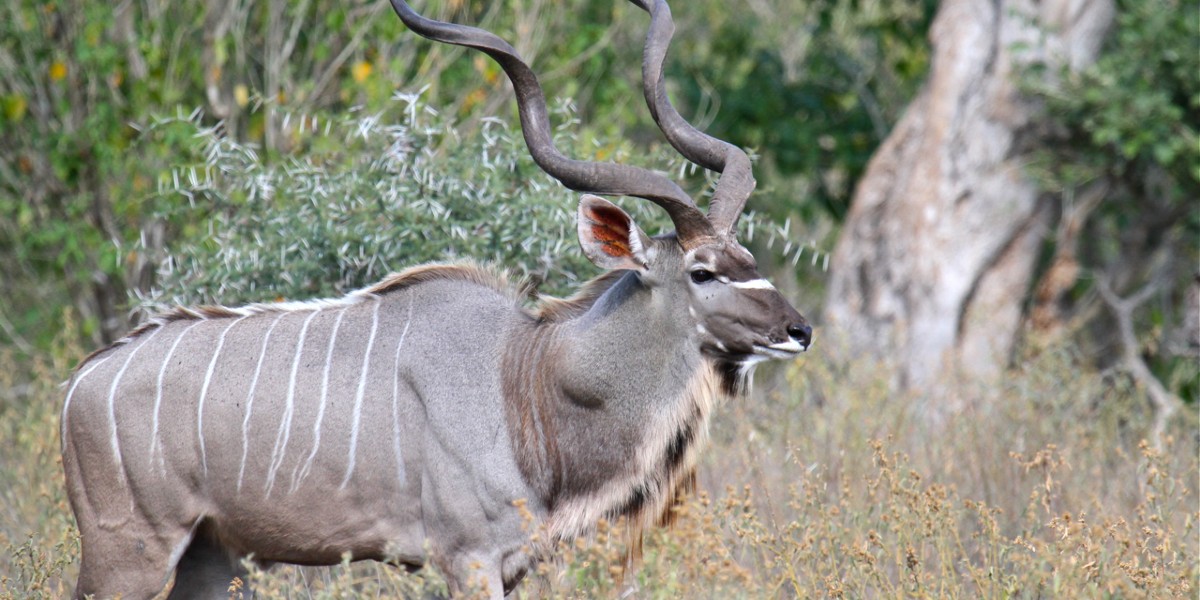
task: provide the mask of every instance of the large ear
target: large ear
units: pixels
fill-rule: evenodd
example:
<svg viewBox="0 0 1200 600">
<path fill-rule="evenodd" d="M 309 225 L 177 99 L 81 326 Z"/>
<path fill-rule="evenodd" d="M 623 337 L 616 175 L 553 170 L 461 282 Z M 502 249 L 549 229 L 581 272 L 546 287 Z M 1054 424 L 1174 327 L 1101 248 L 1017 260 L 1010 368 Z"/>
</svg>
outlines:
<svg viewBox="0 0 1200 600">
<path fill-rule="evenodd" d="M 643 271 L 648 269 L 649 259 L 646 249 L 650 240 L 626 212 L 608 200 L 592 195 L 584 195 L 581 200 L 578 213 L 578 235 L 584 254 L 596 265 L 607 270 L 628 269 Z"/>
</svg>

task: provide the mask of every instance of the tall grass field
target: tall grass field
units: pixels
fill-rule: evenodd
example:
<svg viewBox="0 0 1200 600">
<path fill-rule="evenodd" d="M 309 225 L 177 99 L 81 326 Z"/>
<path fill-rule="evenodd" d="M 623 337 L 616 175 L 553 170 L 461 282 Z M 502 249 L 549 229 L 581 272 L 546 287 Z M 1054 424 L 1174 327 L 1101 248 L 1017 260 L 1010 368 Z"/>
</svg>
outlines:
<svg viewBox="0 0 1200 600">
<path fill-rule="evenodd" d="M 895 395 L 879 372 L 864 365 L 830 365 L 817 347 L 796 363 L 760 372 L 751 398 L 723 406 L 714 417 L 711 445 L 702 458 L 699 493 L 678 507 L 673 527 L 649 532 L 639 549 L 632 548 L 622 523 L 603 524 L 592 538 L 563 545 L 519 587 L 517 598 L 1098 598 L 1195 598 L 1200 588 L 1197 425 L 1193 407 L 1173 423 L 1159 448 L 1146 441 L 1151 419 L 1143 394 L 1120 376 L 1088 371 L 1068 348 L 1046 349 L 1023 357 L 1018 366 L 990 385 L 960 386 L 925 395 Z M 79 537 L 65 494 L 59 448 L 61 384 L 85 349 L 61 343 L 56 351 L 34 359 L 0 351 L 0 598 L 58 598 L 70 595 L 78 567 Z M 249 581 L 232 582 L 230 598 L 308 598 L 430 597 L 446 590 L 432 568 L 412 574 L 383 563 L 349 563 L 334 567 L 253 569 Z"/>
</svg>

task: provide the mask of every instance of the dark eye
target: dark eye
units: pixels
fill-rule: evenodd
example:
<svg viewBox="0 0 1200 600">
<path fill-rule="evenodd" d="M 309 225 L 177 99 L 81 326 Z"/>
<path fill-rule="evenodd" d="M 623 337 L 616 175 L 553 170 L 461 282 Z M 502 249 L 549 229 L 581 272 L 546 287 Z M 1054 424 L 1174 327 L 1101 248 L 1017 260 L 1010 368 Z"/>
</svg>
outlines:
<svg viewBox="0 0 1200 600">
<path fill-rule="evenodd" d="M 714 279 L 714 274 L 707 270 L 699 269 L 690 272 L 691 279 L 695 283 L 700 284 L 708 282 Z"/>
</svg>

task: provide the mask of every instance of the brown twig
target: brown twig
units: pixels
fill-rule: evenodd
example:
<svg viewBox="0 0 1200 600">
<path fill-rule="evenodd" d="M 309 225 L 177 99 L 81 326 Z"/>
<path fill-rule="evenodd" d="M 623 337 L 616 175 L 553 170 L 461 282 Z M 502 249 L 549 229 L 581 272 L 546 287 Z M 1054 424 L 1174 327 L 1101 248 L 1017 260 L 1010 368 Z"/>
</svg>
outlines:
<svg viewBox="0 0 1200 600">
<path fill-rule="evenodd" d="M 1060 337 L 1071 330 L 1065 304 L 1066 299 L 1078 280 L 1082 268 L 1078 258 L 1080 238 L 1084 227 L 1093 211 L 1107 197 L 1111 184 L 1105 179 L 1101 179 L 1079 190 L 1069 190 L 1063 194 L 1061 216 L 1056 237 L 1055 253 L 1050 265 L 1037 284 L 1029 320 L 1033 330 L 1049 337 Z"/>
</svg>

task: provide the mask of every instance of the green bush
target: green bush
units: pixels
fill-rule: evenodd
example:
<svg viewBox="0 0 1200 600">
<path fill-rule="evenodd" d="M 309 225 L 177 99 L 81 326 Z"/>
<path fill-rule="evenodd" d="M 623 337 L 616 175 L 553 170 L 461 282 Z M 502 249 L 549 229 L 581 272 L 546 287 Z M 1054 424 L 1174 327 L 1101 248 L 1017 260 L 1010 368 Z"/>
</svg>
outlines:
<svg viewBox="0 0 1200 600">
<path fill-rule="evenodd" d="M 324 120 L 303 113 L 288 116 L 292 134 L 306 149 L 304 154 L 273 162 L 262 161 L 255 149 L 189 119 L 165 119 L 146 130 L 147 137 L 178 128 L 195 130 L 196 163 L 182 166 L 164 178 L 155 205 L 166 208 L 157 218 L 171 223 L 195 223 L 181 229 L 160 269 L 160 286 L 143 300 L 149 304 L 217 302 L 231 304 L 280 298 L 299 299 L 338 294 L 371 284 L 391 272 L 419 263 L 468 259 L 500 266 L 543 283 L 543 292 L 564 295 L 599 272 L 576 247 L 575 210 L 579 195 L 562 187 L 533 164 L 520 135 L 502 120 L 488 119 L 477 129 L 463 135 L 453 122 L 424 103 L 419 94 L 398 94 L 391 109 Z M 685 173 L 683 161 L 669 147 L 642 154 L 629 144 L 586 141 L 571 132 L 576 125 L 568 102 L 554 108 L 558 145 L 573 156 L 659 166 L 674 175 Z M 795 233 L 750 214 L 743 221 L 744 238 L 768 242 L 781 259 L 797 260 L 808 247 Z M 629 198 L 619 201 L 648 233 L 672 230 L 664 211 L 647 201 Z"/>
<path fill-rule="evenodd" d="M 384 2 L 152 0 L 132 3 L 15 0 L 0 7 L 0 271 L 10 293 L 0 300 L 0 339 L 11 340 L 28 355 L 47 348 L 67 307 L 81 316 L 79 334 L 95 346 L 113 340 L 134 324 L 127 310 L 130 297 L 156 297 L 156 268 L 174 248 L 196 245 L 209 213 L 230 214 L 234 207 L 264 225 L 267 208 L 231 191 L 220 206 L 206 206 L 207 196 L 181 210 L 178 195 L 158 193 L 166 179 L 176 189 L 175 174 L 205 176 L 202 158 L 219 136 L 236 149 L 252 150 L 256 165 L 242 163 L 217 187 L 230 192 L 235 177 L 280 177 L 273 185 L 290 202 L 306 189 L 280 176 L 286 168 L 333 204 L 343 191 L 359 205 L 343 207 L 349 222 L 379 239 L 364 247 L 385 249 L 389 265 L 435 257 L 471 256 L 488 261 L 510 256 L 531 235 L 558 235 L 561 215 L 515 222 L 509 230 L 489 228 L 490 246 L 457 233 L 440 256 L 414 247 L 416 237 L 383 240 L 386 231 L 366 228 L 367 183 L 344 180 L 316 185 L 311 170 L 362 164 L 360 176 L 377 177 L 351 150 L 379 154 L 361 138 L 335 152 L 345 136 L 323 139 L 326 124 L 346 125 L 360 114 L 385 114 L 380 123 L 402 122 L 393 93 L 418 89 L 446 117 L 439 134 L 412 139 L 434 158 L 445 156 L 463 187 L 442 189 L 439 204 L 457 189 L 511 187 L 519 207 L 521 182 L 507 184 L 499 174 L 472 183 L 468 176 L 480 171 L 468 149 L 457 147 L 456 135 L 476 141 L 483 127 L 496 131 L 493 114 L 515 122 L 507 81 L 493 62 L 469 50 L 431 43 L 405 30 Z M 550 97 L 574 97 L 583 123 L 573 148 L 582 156 L 662 165 L 661 135 L 649 120 L 640 91 L 640 53 L 648 16 L 632 4 L 576 1 L 551 6 L 540 0 L 514 0 L 505 3 L 425 2 L 419 8 L 432 17 L 483 26 L 513 40 L 539 73 Z M 325 285 L 309 272 L 297 272 L 298 285 L 271 285 L 273 292 L 303 295 L 344 288 L 386 270 L 378 262 L 370 265 L 344 251 L 338 235 L 306 230 L 315 237 L 296 244 L 329 244 L 324 260 L 349 259 L 348 264 L 325 263 Z M 716 0 L 675 7 L 681 35 L 669 66 L 671 80 L 690 76 L 684 64 L 698 36 L 686 35 L 729 7 Z M 752 206 L 787 220 L 807 195 L 779 193 L 771 172 L 760 172 L 760 192 Z M 557 266 L 533 264 L 545 258 L 516 258 L 518 270 L 549 276 Z M 220 284 L 196 291 L 209 301 L 237 302 L 256 294 L 216 298 Z M 793 241 L 778 246 L 794 263 L 802 246 Z M 415 226 L 445 224 L 410 210 Z M 539 174 L 524 162 L 507 177 Z M 272 274 L 292 272 L 276 253 Z M 317 133 L 300 124 L 301 116 L 320 125 Z M 477 216 L 460 230 L 471 231 L 485 220 Z M 593 145 L 591 138 L 633 141 Z M 464 204 L 453 209 L 456 217 L 473 212 Z M 375 225 L 397 220 L 377 213 Z M 571 244 L 571 234 L 553 243 Z M 450 229 L 429 229 L 428 237 Z"/>
<path fill-rule="evenodd" d="M 1200 345 L 1195 299 L 1187 294 L 1199 284 L 1196 257 L 1200 255 L 1200 55 L 1195 49 L 1200 5 L 1193 0 L 1122 1 L 1118 1 L 1116 20 L 1096 63 L 1080 71 L 1048 74 L 1036 67 L 1025 80 L 1026 88 L 1045 103 L 1046 145 L 1032 152 L 1027 168 L 1060 205 L 1065 224 L 1054 242 L 1058 259 L 1077 260 L 1082 273 L 1063 302 L 1085 348 L 1102 366 L 1112 362 L 1116 355 L 1112 311 L 1097 307 L 1096 280 L 1102 280 L 1121 296 L 1130 297 L 1142 288 L 1155 291 L 1149 301 L 1134 314 L 1140 354 L 1170 390 L 1194 405 L 1200 395 Z"/>
<path fill-rule="evenodd" d="M 702 35 L 690 35 L 675 43 L 671 63 L 681 102 L 692 107 L 698 118 L 711 120 L 710 132 L 740 145 L 756 148 L 765 157 L 761 166 L 768 207 L 775 215 L 804 214 L 810 219 L 823 212 L 840 221 L 848 210 L 855 185 L 876 148 L 881 144 L 924 79 L 930 57 L 926 35 L 936 9 L 936 1 L 855 2 L 846 0 L 818 0 L 764 5 L 753 3 L 736 12 L 724 5 L 675 11 L 680 14 L 700 10 L 705 20 L 695 25 Z"/>
</svg>

